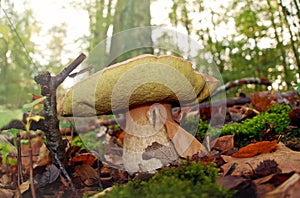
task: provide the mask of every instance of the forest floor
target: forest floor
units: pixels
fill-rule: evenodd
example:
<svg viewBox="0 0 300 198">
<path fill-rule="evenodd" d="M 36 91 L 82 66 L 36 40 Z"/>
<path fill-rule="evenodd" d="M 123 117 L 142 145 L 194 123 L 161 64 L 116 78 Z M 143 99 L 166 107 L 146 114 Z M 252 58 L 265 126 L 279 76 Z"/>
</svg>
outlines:
<svg viewBox="0 0 300 198">
<path fill-rule="evenodd" d="M 196 154 L 189 161 L 205 164 L 212 162 L 218 170 L 218 176 L 215 182 L 224 187 L 235 193 L 234 197 L 297 197 L 300 190 L 300 122 L 299 97 L 298 93 L 286 94 L 267 92 L 259 92 L 251 94 L 250 100 L 242 104 L 238 102 L 228 106 L 226 110 L 225 127 L 221 128 L 221 136 L 213 140 L 206 139 L 207 152 L 205 156 Z M 61 123 L 61 132 L 67 142 L 65 167 L 71 179 L 71 182 L 61 175 L 60 169 L 55 166 L 44 143 L 44 134 L 38 131 L 31 134 L 31 149 L 25 133 L 18 131 L 20 138 L 19 140 L 13 130 L 2 131 L 0 138 L 1 161 L 0 172 L 0 197 L 32 197 L 32 191 L 36 192 L 36 197 L 96 197 L 106 195 L 117 185 L 125 186 L 129 181 L 140 180 L 147 182 L 155 175 L 160 173 L 164 169 L 179 168 L 185 159 L 179 159 L 154 173 L 145 173 L 129 175 L 122 167 L 122 144 L 124 132 L 115 122 L 107 117 L 102 117 L 81 128 L 79 137 L 67 120 Z M 204 137 L 200 130 L 207 130 L 211 114 L 203 107 L 200 111 L 200 116 L 207 119 L 197 123 L 198 131 L 195 135 L 202 142 Z M 89 138 L 95 140 L 94 147 L 102 148 L 101 159 L 97 158 L 89 149 L 93 146 L 82 143 L 81 138 Z M 193 122 L 194 111 L 186 111 L 184 119 Z M 287 108 L 273 110 L 273 106 L 280 103 Z M 30 179 L 34 180 L 34 188 L 30 188 Z M 30 176 L 30 168 L 33 168 L 33 177 Z M 200 197 L 201 192 L 191 192 Z M 32 163 L 29 154 L 32 150 Z M 239 101 L 244 97 L 233 99 Z M 19 142 L 21 146 L 14 146 Z M 104 188 L 104 192 L 99 193 Z M 253 120 L 254 124 L 249 120 Z"/>
</svg>

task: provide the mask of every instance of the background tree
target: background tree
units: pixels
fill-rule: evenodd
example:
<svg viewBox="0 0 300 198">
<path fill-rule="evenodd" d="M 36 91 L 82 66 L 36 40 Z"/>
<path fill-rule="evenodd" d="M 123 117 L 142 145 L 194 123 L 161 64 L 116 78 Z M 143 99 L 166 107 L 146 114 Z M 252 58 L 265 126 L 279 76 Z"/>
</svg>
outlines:
<svg viewBox="0 0 300 198">
<path fill-rule="evenodd" d="M 28 7 L 22 14 L 14 12 L 14 4 L 8 1 L 6 1 L 5 7 L 7 7 L 5 14 L 1 9 L 0 16 L 0 104 L 5 104 L 10 107 L 19 107 L 31 99 L 33 91 L 38 89 L 32 78 L 38 73 L 38 65 L 30 58 L 35 51 L 34 44 L 30 39 L 33 32 L 38 30 L 36 24 L 32 16 L 32 12 Z"/>
<path fill-rule="evenodd" d="M 134 28 L 146 27 L 151 25 L 150 6 L 150 0 L 144 0 L 142 4 L 140 1 L 134 0 L 118 0 L 116 7 L 116 11 L 114 16 L 113 29 L 113 34 L 117 34 L 122 32 L 123 36 L 121 37 L 113 37 L 111 43 L 110 53 L 111 59 L 116 59 L 112 62 L 119 62 L 138 55 L 143 54 L 153 54 L 151 33 L 151 29 L 145 30 L 147 31 L 142 30 L 131 32 L 127 32 L 125 31 Z M 133 42 L 137 46 L 148 46 L 139 49 L 135 49 L 131 51 L 128 51 L 128 47 L 133 46 Z"/>
<path fill-rule="evenodd" d="M 288 89 L 293 81 L 299 78 L 298 70 L 299 66 L 299 23 L 299 9 L 297 0 L 289 1 L 284 4 L 281 0 L 249 1 L 239 1 L 235 0 L 222 2 L 213 0 L 209 2 L 205 1 L 193 1 L 175 0 L 171 8 L 170 17 L 173 26 L 180 28 L 185 28 L 188 34 L 197 39 L 199 43 L 203 45 L 205 52 L 202 52 L 206 58 L 215 62 L 219 69 L 225 82 L 245 77 L 262 77 L 267 78 L 275 82 L 275 88 L 284 89 Z"/>
</svg>

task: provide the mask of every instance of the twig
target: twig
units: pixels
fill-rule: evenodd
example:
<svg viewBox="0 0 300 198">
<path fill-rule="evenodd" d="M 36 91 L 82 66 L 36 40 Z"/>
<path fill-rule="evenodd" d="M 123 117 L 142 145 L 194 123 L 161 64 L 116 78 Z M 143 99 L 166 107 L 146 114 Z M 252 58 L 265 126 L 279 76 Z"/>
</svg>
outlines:
<svg viewBox="0 0 300 198">
<path fill-rule="evenodd" d="M 86 57 L 83 53 L 81 54 L 66 68 L 55 77 L 56 79 L 54 83 L 54 87 L 57 88 L 70 74 L 77 66 L 81 64 L 81 63 Z"/>
<path fill-rule="evenodd" d="M 215 96 L 232 88 L 243 85 L 251 84 L 255 84 L 262 85 L 271 86 L 272 84 L 268 79 L 262 78 L 244 78 L 242 79 L 241 79 L 229 82 L 222 86 L 216 89 L 211 95 L 211 96 Z"/>
<path fill-rule="evenodd" d="M 17 154 L 18 170 L 18 187 L 20 187 L 20 186 L 23 182 L 22 167 L 21 151 L 21 137 L 19 131 L 17 134 L 16 145 L 17 143 Z"/>
<path fill-rule="evenodd" d="M 49 72 L 46 72 L 35 77 L 35 81 L 41 86 L 41 92 L 42 96 L 46 96 L 47 97 L 44 102 L 45 118 L 42 122 L 40 126 L 45 133 L 47 140 L 48 146 L 57 154 L 59 159 L 62 160 L 65 158 L 65 148 L 66 144 L 62 140 L 62 136 L 59 130 L 59 121 L 57 117 L 57 111 L 56 106 L 57 108 L 56 97 L 56 89 L 68 76 L 86 57 L 84 54 L 80 54 L 69 66 L 62 70 L 59 74 L 55 76 L 51 76 Z"/>
<path fill-rule="evenodd" d="M 49 150 L 55 161 L 59 167 L 60 170 L 67 180 L 69 182 L 71 189 L 75 194 L 76 196 L 77 194 L 77 192 L 73 183 L 69 175 L 64 167 L 64 166 L 61 161 L 58 157 L 58 156 L 46 143 L 46 145 Z"/>
<path fill-rule="evenodd" d="M 101 171 L 102 163 L 97 156 L 97 160 L 98 174 L 98 179 L 99 187 L 102 192 L 103 188 L 101 181 Z"/>
<path fill-rule="evenodd" d="M 65 161 L 65 152 L 66 142 L 62 138 L 59 128 L 59 121 L 57 117 L 56 89 L 69 75 L 86 57 L 84 54 L 80 54 L 69 66 L 64 69 L 57 75 L 53 76 L 48 72 L 43 73 L 38 75 L 34 77 L 34 81 L 41 86 L 41 95 L 47 97 L 44 101 L 44 110 L 46 114 L 42 115 L 45 119 L 38 122 L 33 122 L 30 126 L 30 130 L 35 130 L 40 129 L 45 133 L 47 142 L 47 146 L 51 153 L 56 163 L 69 182 L 74 192 L 76 192 L 74 186 L 71 181 L 71 179 L 64 167 L 62 161 Z M 23 118 L 24 122 L 15 120 L 9 123 L 9 125 L 2 128 L 1 130 L 15 128 L 24 130 L 24 123 L 26 123 L 26 118 L 28 115 L 24 113 Z M 32 154 L 29 154 L 31 159 L 30 164 L 31 169 L 30 172 L 31 186 L 34 187 L 32 183 L 33 181 L 32 158 Z M 35 197 L 35 192 L 36 191 L 32 190 L 32 196 Z M 28 135 L 29 140 L 30 142 L 30 135 Z"/>
<path fill-rule="evenodd" d="M 30 131 L 27 131 L 27 135 L 29 148 L 28 151 L 29 155 L 30 169 L 30 185 L 31 193 L 33 198 L 36 198 L 35 186 L 34 184 L 33 169 L 33 164 L 32 153 L 32 149 L 31 138 Z"/>
</svg>

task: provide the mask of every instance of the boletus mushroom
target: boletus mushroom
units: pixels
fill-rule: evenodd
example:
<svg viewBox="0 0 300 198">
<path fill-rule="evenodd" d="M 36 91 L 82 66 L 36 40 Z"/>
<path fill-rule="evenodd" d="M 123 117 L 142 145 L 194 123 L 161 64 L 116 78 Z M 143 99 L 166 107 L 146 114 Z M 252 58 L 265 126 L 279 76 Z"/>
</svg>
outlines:
<svg viewBox="0 0 300 198">
<path fill-rule="evenodd" d="M 76 117 L 125 113 L 126 123 L 123 147 L 123 164 L 126 170 L 130 173 L 152 171 L 161 167 L 180 157 L 186 158 L 195 154 L 204 149 L 202 145 L 193 135 L 181 128 L 179 124 L 175 122 L 172 116 L 172 107 L 194 105 L 209 97 L 210 93 L 217 87 L 218 80 L 208 75 L 201 74 L 194 70 L 191 63 L 175 56 L 164 56 L 142 55 L 114 65 L 113 65 L 102 70 L 73 86 L 66 94 L 62 102 L 60 113 L 63 116 L 72 116 Z"/>
</svg>

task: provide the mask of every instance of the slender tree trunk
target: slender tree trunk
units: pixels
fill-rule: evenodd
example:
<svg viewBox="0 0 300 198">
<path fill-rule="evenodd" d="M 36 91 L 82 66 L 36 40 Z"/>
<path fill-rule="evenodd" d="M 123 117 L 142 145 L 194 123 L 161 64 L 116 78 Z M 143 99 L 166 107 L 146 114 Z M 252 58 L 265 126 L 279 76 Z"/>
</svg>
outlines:
<svg viewBox="0 0 300 198">
<path fill-rule="evenodd" d="M 135 0 L 118 0 L 116 7 L 114 18 L 113 29 L 113 37 L 111 41 L 110 56 L 111 64 L 122 61 L 127 59 L 138 55 L 147 53 L 153 54 L 151 34 L 150 22 L 151 18 L 150 13 L 150 0 L 139 1 Z M 133 28 L 139 28 L 137 29 L 131 29 Z M 130 30 L 131 31 L 125 31 Z"/>
<path fill-rule="evenodd" d="M 86 4 L 89 15 L 90 27 L 91 36 L 89 40 L 89 46 L 88 50 L 90 51 L 89 58 L 87 59 L 87 63 L 93 65 L 96 71 L 102 69 L 107 66 L 108 53 L 107 46 L 108 42 L 107 41 L 107 35 L 109 27 L 112 25 L 112 21 L 113 5 L 112 0 L 108 0 L 107 5 L 105 0 L 93 0 L 89 2 L 85 2 Z"/>
<path fill-rule="evenodd" d="M 300 0 L 294 0 L 295 7 L 297 11 L 297 15 L 299 22 L 300 20 L 300 11 L 299 6 L 300 8 L 299 1 Z"/>
<path fill-rule="evenodd" d="M 282 63 L 284 68 L 285 80 L 287 84 L 287 88 L 289 88 L 290 82 L 289 70 L 288 66 L 286 62 L 286 52 L 284 48 L 280 38 L 279 37 L 279 32 L 278 34 L 276 23 L 275 24 L 274 10 L 271 4 L 270 0 L 267 0 L 267 3 L 269 7 L 271 20 L 272 25 L 274 29 L 275 36 L 276 42 L 277 40 L 277 45 L 279 48 L 281 53 L 282 59 Z"/>
<path fill-rule="evenodd" d="M 294 40 L 294 36 L 292 30 L 291 31 L 291 26 L 288 21 L 287 10 L 286 10 L 287 8 L 283 5 L 282 0 L 280 0 L 279 4 L 282 10 L 283 15 L 284 17 L 284 19 L 288 27 L 288 29 L 290 36 L 290 40 L 292 48 L 295 58 L 297 64 L 298 72 L 300 68 L 300 62 L 298 50 L 297 45 Z"/>
</svg>

